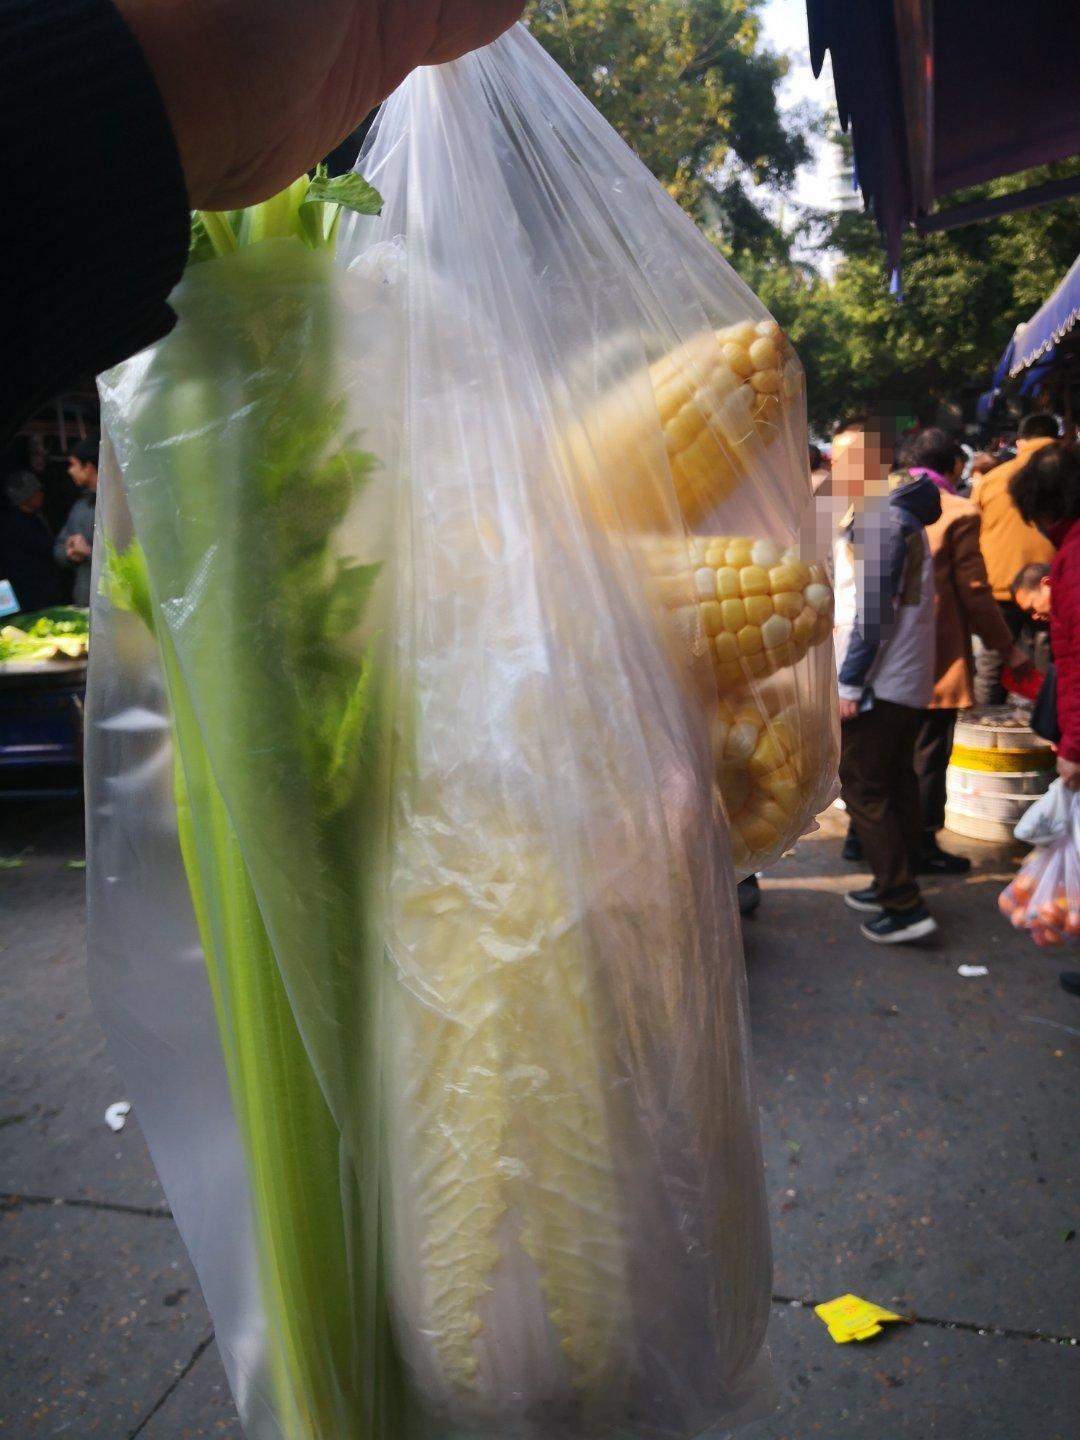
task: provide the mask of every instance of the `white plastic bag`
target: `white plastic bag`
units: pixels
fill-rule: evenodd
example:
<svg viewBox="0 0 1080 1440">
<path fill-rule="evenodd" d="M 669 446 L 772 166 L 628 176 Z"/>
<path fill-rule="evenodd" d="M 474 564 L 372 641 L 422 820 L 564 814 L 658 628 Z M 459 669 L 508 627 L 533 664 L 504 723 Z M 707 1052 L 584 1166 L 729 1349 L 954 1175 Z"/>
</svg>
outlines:
<svg viewBox="0 0 1080 1440">
<path fill-rule="evenodd" d="M 247 1434 L 296 1440 L 683 1440 L 760 1412 L 769 1397 L 763 1346 L 771 1272 L 733 872 L 781 853 L 826 799 L 836 766 L 830 594 L 823 570 L 797 547 L 809 491 L 801 368 L 763 307 L 532 39 L 520 28 L 483 52 L 410 77 L 383 110 L 359 166 L 385 198 L 382 216 L 343 224 L 334 272 L 306 257 L 300 232 L 194 267 L 177 293 L 178 331 L 102 381 L 104 413 L 118 459 L 102 508 L 111 568 L 97 604 L 90 725 L 92 950 L 99 999 L 170 1198 L 206 1289 Z"/>
<path fill-rule="evenodd" d="M 1072 820 L 1074 796 L 1064 785 L 1061 779 L 1056 779 L 1046 792 L 1029 807 L 1014 828 L 1015 838 L 1023 843 L 1033 845 L 1045 845 L 1066 832 Z"/>
<path fill-rule="evenodd" d="M 1039 947 L 1055 947 L 1080 938 L 1080 793 L 1067 789 L 1059 779 L 1053 784 L 1045 797 L 1028 811 L 1022 823 L 1034 834 L 1021 836 L 1019 824 L 1016 828 L 1017 838 L 1025 839 L 1036 847 L 1026 859 L 1016 877 L 999 896 L 999 908 L 1017 929 L 1027 929 Z M 1034 825 L 1026 825 L 1032 811 L 1042 807 L 1043 812 Z"/>
</svg>

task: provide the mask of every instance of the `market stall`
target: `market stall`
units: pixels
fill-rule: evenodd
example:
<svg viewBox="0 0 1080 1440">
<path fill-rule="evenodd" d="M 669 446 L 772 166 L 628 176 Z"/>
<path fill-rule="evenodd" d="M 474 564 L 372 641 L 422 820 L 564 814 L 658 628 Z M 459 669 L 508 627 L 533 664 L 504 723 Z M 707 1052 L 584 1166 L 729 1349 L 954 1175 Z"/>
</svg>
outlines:
<svg viewBox="0 0 1080 1440">
<path fill-rule="evenodd" d="M 74 607 L 62 607 L 24 616 L 0 628 L 0 799 L 42 798 L 82 794 L 83 716 L 87 666 L 88 612 Z"/>
</svg>

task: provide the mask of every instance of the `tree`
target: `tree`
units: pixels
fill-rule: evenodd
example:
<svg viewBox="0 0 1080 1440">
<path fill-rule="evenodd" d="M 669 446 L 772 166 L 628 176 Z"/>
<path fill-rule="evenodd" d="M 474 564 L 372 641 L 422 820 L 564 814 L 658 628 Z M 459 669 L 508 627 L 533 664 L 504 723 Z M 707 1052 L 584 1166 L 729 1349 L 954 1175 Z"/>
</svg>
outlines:
<svg viewBox="0 0 1080 1440">
<path fill-rule="evenodd" d="M 1080 205 L 1074 200 L 924 238 L 909 233 L 903 244 L 903 302 L 890 295 L 881 243 L 870 218 L 860 213 L 808 214 L 797 237 L 783 233 L 761 200 L 761 186 L 782 194 L 793 185 L 796 168 L 810 158 L 808 135 L 824 126 L 805 115 L 781 116 L 776 95 L 788 62 L 760 47 L 759 0 L 565 0 L 534 0 L 527 14 L 532 31 L 674 196 L 702 226 L 791 335 L 807 370 L 809 417 L 822 431 L 843 412 L 888 402 L 912 414 L 988 379 L 1016 324 L 1031 314 L 1064 275 L 1080 247 Z M 1080 173 L 1079 158 L 952 196 L 946 205 L 1005 192 L 1054 176 Z M 839 257 L 832 280 L 793 257 L 810 245 Z"/>
<path fill-rule="evenodd" d="M 530 29 L 670 192 L 725 248 L 764 247 L 778 255 L 786 255 L 786 241 L 755 198 L 754 191 L 764 185 L 783 191 L 793 185 L 796 169 L 810 158 L 805 117 L 785 121 L 778 110 L 776 90 L 787 70 L 787 60 L 760 48 L 759 0 L 566 0 L 535 0 L 527 14 Z"/>
<path fill-rule="evenodd" d="M 771 263 L 747 251 L 732 256 L 734 264 L 791 335 L 807 370 L 809 418 L 822 430 L 843 413 L 888 402 L 908 414 L 931 410 L 939 400 L 958 400 L 965 389 L 986 386 L 1016 324 L 1028 317 L 1058 284 L 1080 249 L 1080 209 L 1075 199 L 930 236 L 906 235 L 902 255 L 903 300 L 899 303 L 889 292 L 880 240 L 869 216 L 858 213 L 813 217 L 807 226 L 820 243 L 841 257 L 831 282 L 799 265 Z M 943 202 L 945 206 L 1024 187 L 1052 176 L 1079 173 L 1080 161 L 1070 161 L 964 192 Z"/>
</svg>

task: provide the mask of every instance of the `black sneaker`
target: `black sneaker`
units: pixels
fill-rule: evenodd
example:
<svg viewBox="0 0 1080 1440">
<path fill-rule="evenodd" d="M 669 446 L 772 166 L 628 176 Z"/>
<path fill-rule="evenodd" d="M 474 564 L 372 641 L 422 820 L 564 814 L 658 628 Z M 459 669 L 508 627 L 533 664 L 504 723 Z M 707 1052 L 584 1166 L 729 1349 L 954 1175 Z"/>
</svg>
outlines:
<svg viewBox="0 0 1080 1440">
<path fill-rule="evenodd" d="M 843 860 L 849 862 L 860 862 L 863 857 L 863 848 L 860 840 L 854 829 L 849 827 L 842 849 L 841 855 Z"/>
<path fill-rule="evenodd" d="M 939 928 L 923 903 L 904 911 L 882 910 L 878 917 L 861 924 L 860 929 L 864 937 L 878 944 L 896 944 L 918 941 L 934 933 Z"/>
<path fill-rule="evenodd" d="M 760 905 L 761 893 L 759 882 L 756 875 L 751 875 L 737 882 L 737 896 L 740 915 L 746 917 L 752 915 Z"/>
<path fill-rule="evenodd" d="M 1059 982 L 1061 986 L 1066 992 L 1080 997 L 1080 972 L 1064 972 L 1059 975 Z"/>
<path fill-rule="evenodd" d="M 970 858 L 945 851 L 938 844 L 935 838 L 931 836 L 924 842 L 917 869 L 919 874 L 938 875 L 958 875 L 967 874 L 971 868 Z"/>
<path fill-rule="evenodd" d="M 850 909 L 859 913 L 878 915 L 882 910 L 882 906 L 878 896 L 876 886 L 871 885 L 863 889 L 846 893 L 844 897 L 844 903 Z"/>
</svg>

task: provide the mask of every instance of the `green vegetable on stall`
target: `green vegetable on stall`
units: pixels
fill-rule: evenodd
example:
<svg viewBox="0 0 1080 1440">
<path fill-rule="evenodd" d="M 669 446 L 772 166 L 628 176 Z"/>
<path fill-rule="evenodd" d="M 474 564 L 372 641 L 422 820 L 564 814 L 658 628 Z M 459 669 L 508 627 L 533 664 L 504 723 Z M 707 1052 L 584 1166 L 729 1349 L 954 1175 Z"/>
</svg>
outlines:
<svg viewBox="0 0 1080 1440">
<path fill-rule="evenodd" d="M 87 652 L 89 631 L 87 611 L 74 607 L 57 607 L 18 618 L 19 622 L 0 626 L 0 663 L 7 661 L 37 662 L 83 658 Z"/>
</svg>

